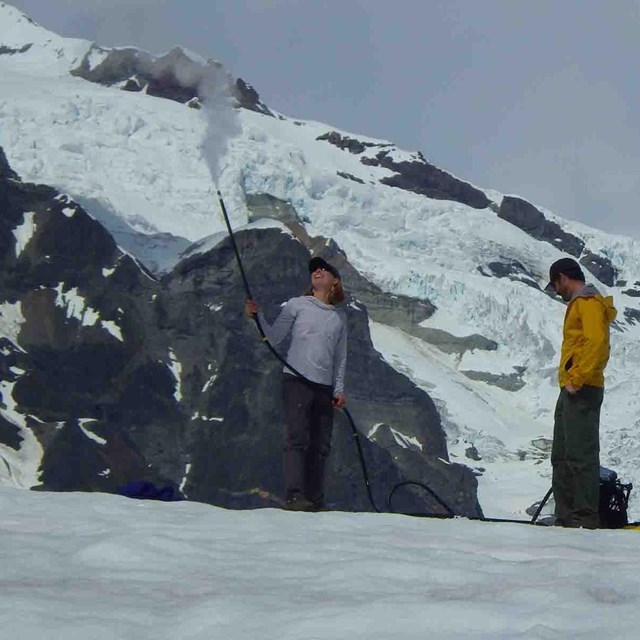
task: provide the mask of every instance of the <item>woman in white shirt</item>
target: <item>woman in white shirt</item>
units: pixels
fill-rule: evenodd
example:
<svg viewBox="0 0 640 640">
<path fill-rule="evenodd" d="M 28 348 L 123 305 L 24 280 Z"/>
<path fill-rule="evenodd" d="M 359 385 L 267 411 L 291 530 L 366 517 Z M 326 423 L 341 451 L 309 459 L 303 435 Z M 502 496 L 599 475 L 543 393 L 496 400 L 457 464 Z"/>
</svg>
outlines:
<svg viewBox="0 0 640 640">
<path fill-rule="evenodd" d="M 320 257 L 313 257 L 309 264 L 311 283 L 305 295 L 289 299 L 272 326 L 268 324 L 255 301 L 247 300 L 245 310 L 248 316 L 258 315 L 263 331 L 274 348 L 291 334 L 291 343 L 286 360 L 304 379 L 292 372 L 288 367 L 284 368 L 284 401 L 286 428 L 284 464 L 285 486 L 285 509 L 295 511 L 313 511 L 324 510 L 324 470 L 330 450 L 334 408 L 345 407 L 344 384 L 347 347 L 347 329 L 345 313 L 334 306 L 345 299 L 339 272 L 335 267 Z"/>
</svg>

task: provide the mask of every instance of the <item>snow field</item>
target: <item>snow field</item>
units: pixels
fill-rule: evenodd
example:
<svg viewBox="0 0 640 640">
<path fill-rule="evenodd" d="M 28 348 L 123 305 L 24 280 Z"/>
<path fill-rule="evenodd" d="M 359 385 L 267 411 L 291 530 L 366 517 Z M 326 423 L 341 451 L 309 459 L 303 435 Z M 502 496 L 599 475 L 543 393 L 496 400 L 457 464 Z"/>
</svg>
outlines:
<svg viewBox="0 0 640 640">
<path fill-rule="evenodd" d="M 296 514 L 273 510 L 234 512 L 194 503 L 153 503 L 100 494 L 55 494 L 19 491 L 0 487 L 0 558 L 3 562 L 0 623 L 7 638 L 58 640 L 80 635 L 94 640 L 203 639 L 222 637 L 232 640 L 366 639 L 371 640 L 439 638 L 507 639 L 520 638 L 631 638 L 640 620 L 637 531 L 573 531 L 513 524 L 492 524 L 460 520 L 444 521 L 389 515 L 335 513 Z"/>
</svg>

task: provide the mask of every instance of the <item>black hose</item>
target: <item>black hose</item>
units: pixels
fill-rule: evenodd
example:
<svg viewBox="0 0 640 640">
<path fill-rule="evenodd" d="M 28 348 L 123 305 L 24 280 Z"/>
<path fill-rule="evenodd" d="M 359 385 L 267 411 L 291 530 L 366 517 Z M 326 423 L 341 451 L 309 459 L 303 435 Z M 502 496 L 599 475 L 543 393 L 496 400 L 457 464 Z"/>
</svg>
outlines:
<svg viewBox="0 0 640 640">
<path fill-rule="evenodd" d="M 553 489 L 552 486 L 545 495 L 542 501 L 541 501 L 532 518 L 531 523 L 535 524 L 542 510 L 552 493 Z"/>
<path fill-rule="evenodd" d="M 456 516 L 455 512 L 427 485 L 416 481 L 406 481 L 396 485 L 392 490 L 388 498 L 388 508 L 389 512 L 394 512 L 392 506 L 392 498 L 395 492 L 400 488 L 406 486 L 418 486 L 427 492 L 445 509 L 446 513 L 441 515 L 435 514 L 439 517 L 451 518 Z"/>
<path fill-rule="evenodd" d="M 350 413 L 346 407 L 343 407 L 343 411 L 349 421 L 356 446 L 363 473 L 364 480 L 369 500 L 374 512 L 381 513 L 380 509 L 376 505 L 374 501 L 367 470 L 362 447 L 360 439 L 360 435 L 356 427 L 353 419 Z"/>
<path fill-rule="evenodd" d="M 391 504 L 392 497 L 399 488 L 410 485 L 417 486 L 429 493 L 445 510 L 447 514 L 422 514 L 418 513 L 402 514 L 412 516 L 430 518 L 454 518 L 458 515 L 430 488 L 425 484 L 414 481 L 405 481 L 394 486 L 388 498 L 388 508 L 390 513 L 394 513 Z M 373 496 L 360 438 L 360 434 L 350 413 L 347 408 L 343 406 L 342 410 L 349 422 L 356 445 L 369 501 L 375 513 L 382 513 L 375 503 Z M 217 193 L 230 240 L 248 299 L 253 299 L 235 239 L 226 208 L 220 191 L 217 189 Z M 284 357 L 279 354 L 267 338 L 259 319 L 258 314 L 253 314 L 253 319 L 263 341 L 273 355 L 301 380 L 311 386 L 317 389 L 317 384 L 307 378 L 288 363 Z M 491 522 L 506 522 L 513 523 L 534 524 L 539 514 L 551 493 L 550 489 L 535 514 L 532 521 L 466 516 L 467 519 Z"/>
<path fill-rule="evenodd" d="M 236 243 L 235 238 L 221 193 L 218 189 L 217 193 L 223 214 L 224 219 L 227 229 L 229 238 L 232 245 L 245 290 L 249 299 L 253 299 L 240 255 Z M 263 336 L 265 335 L 261 332 Z"/>
</svg>

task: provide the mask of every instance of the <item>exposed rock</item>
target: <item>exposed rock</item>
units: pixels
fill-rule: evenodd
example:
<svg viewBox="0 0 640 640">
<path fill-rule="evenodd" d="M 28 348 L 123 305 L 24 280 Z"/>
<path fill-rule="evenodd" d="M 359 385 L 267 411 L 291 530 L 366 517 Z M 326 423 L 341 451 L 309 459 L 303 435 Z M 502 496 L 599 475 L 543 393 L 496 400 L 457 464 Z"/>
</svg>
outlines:
<svg viewBox="0 0 640 640">
<path fill-rule="evenodd" d="M 265 218 L 278 220 L 286 224 L 297 223 L 302 222 L 295 208 L 289 203 L 273 196 L 269 194 L 246 194 L 246 203 L 249 210 L 249 222 L 253 222 L 257 220 Z"/>
<path fill-rule="evenodd" d="M 244 293 L 230 242 L 226 239 L 206 253 L 187 258 L 160 282 L 118 248 L 109 234 L 77 204 L 51 189 L 2 178 L 0 193 L 0 300 L 18 304 L 24 319 L 14 346 L 10 339 L 0 351 L 0 379 L 12 382 L 12 401 L 44 449 L 39 486 L 44 489 L 113 491 L 130 480 L 144 480 L 181 489 L 191 499 L 237 508 L 279 505 L 282 485 L 283 410 L 281 400 L 281 365 L 263 348 L 253 326 L 243 315 Z M 410 479 L 431 485 L 460 514 L 479 514 L 474 476 L 466 467 L 448 463 L 446 442 L 437 411 L 429 396 L 384 362 L 371 346 L 365 305 L 353 299 L 346 307 L 350 335 L 347 380 L 348 406 L 360 432 L 376 503 L 383 508 L 390 489 L 399 482 Z M 282 301 L 300 293 L 308 281 L 309 252 L 300 242 L 277 229 L 254 229 L 237 234 L 247 274 L 269 318 L 275 317 Z M 352 435 L 343 415 L 338 413 L 327 487 L 329 502 L 340 509 L 370 510 Z M 366 435 L 382 422 L 423 449 L 407 450 L 394 443 L 391 449 Z M 5 412 L 0 423 L 0 437 L 7 446 L 20 447 L 21 430 Z M 24 211 L 33 212 L 33 233 L 16 257 L 14 229 L 24 222 Z M 438 510 L 431 497 L 415 490 L 400 500 L 413 509 Z"/>
<path fill-rule="evenodd" d="M 425 476 L 421 479 L 414 477 L 403 481 L 409 484 L 404 487 L 396 487 L 402 480 L 392 483 L 395 488 L 391 494 L 387 491 L 391 502 L 390 507 L 392 511 L 410 513 L 431 513 L 447 515 L 447 511 L 442 505 L 440 501 L 456 513 L 460 513 L 460 509 L 465 503 L 469 488 L 476 484 L 475 473 L 464 466 L 455 464 L 446 474 L 446 467 L 434 463 L 433 459 L 425 456 L 418 448 L 407 446 L 397 432 L 388 425 L 381 422 L 371 437 L 384 450 L 390 452 L 393 458 L 401 468 L 423 468 Z M 388 498 L 383 495 L 376 497 L 377 505 L 381 504 L 378 500 Z M 419 486 L 420 484 L 426 486 L 429 490 Z"/>
<path fill-rule="evenodd" d="M 194 99 L 203 99 L 202 91 L 203 83 L 215 81 L 220 72 L 221 65 L 210 60 L 206 65 L 195 61 L 185 54 L 183 50 L 177 47 L 162 56 L 158 57 L 134 48 L 103 49 L 94 45 L 84 57 L 81 63 L 70 73 L 86 80 L 107 86 L 117 86 L 127 91 L 140 91 L 144 89 L 148 95 L 165 98 L 198 108 Z M 260 100 L 257 91 L 238 77 L 233 86 L 234 96 L 241 107 L 269 115 L 274 115 Z"/>
<path fill-rule="evenodd" d="M 13 48 L 5 46 L 0 46 L 0 55 L 13 55 L 27 52 L 32 46 L 32 43 L 28 43 L 19 48 Z"/>
<path fill-rule="evenodd" d="M 8 179 L 15 180 L 19 180 L 18 176 L 10 167 L 3 149 L 0 146 L 0 181 Z"/>
<path fill-rule="evenodd" d="M 254 111 L 266 115 L 273 116 L 273 114 L 267 106 L 260 100 L 260 96 L 253 86 L 247 83 L 243 79 L 238 78 L 235 83 L 235 96 L 240 106 L 246 109 Z"/>
<path fill-rule="evenodd" d="M 546 453 L 550 453 L 552 448 L 553 442 L 551 439 L 541 437 L 531 441 L 531 444 L 536 448 Z"/>
<path fill-rule="evenodd" d="M 519 261 L 506 258 L 502 258 L 501 261 L 493 261 L 477 268 L 482 275 L 489 277 L 506 278 L 514 281 L 521 282 L 540 291 L 540 287 L 534 275 L 523 265 Z"/>
<path fill-rule="evenodd" d="M 640 290 L 634 289 L 628 289 L 623 291 L 622 290 L 622 294 L 631 297 L 640 297 Z"/>
<path fill-rule="evenodd" d="M 47 187 L 4 181 L 0 189 L 0 300 L 19 304 L 23 320 L 18 337 L 19 348 L 1 350 L 0 359 L 22 371 L 13 382 L 12 399 L 45 450 L 40 469 L 43 488 L 58 490 L 93 490 L 112 491 L 129 479 L 170 480 L 182 475 L 185 464 L 179 440 L 185 420 L 173 396 L 175 381 L 167 364 L 170 345 L 157 327 L 154 296 L 162 298 L 161 285 L 118 248 L 103 227 L 84 212 L 81 207 Z M 13 229 L 23 223 L 24 211 L 33 212 L 34 233 L 17 257 Z"/>
<path fill-rule="evenodd" d="M 624 310 L 624 314 L 625 318 L 629 324 L 635 324 L 640 322 L 640 310 L 630 308 L 626 307 Z"/>
<path fill-rule="evenodd" d="M 488 372 L 468 370 L 460 372 L 470 379 L 483 382 L 503 389 L 509 391 L 517 391 L 523 388 L 526 384 L 522 377 L 525 369 L 519 367 L 520 370 L 510 374 L 495 374 Z"/>
<path fill-rule="evenodd" d="M 557 223 L 547 220 L 541 212 L 528 202 L 519 198 L 511 196 L 505 196 L 498 212 L 499 217 L 508 221 L 524 231 L 535 239 L 547 242 L 567 253 L 579 258 L 580 264 L 602 282 L 609 286 L 613 286 L 618 273 L 607 257 L 597 255 L 585 248 L 585 244 L 581 239 L 562 230 Z M 540 288 L 534 275 L 519 262 L 504 258 L 504 262 L 492 262 L 478 269 L 482 274 L 519 280 L 535 288 Z"/>
<path fill-rule="evenodd" d="M 479 334 L 473 334 L 466 336 L 456 336 L 444 330 L 425 327 L 417 327 L 410 332 L 417 337 L 435 346 L 442 351 L 446 353 L 455 353 L 461 355 L 468 351 L 477 350 L 493 351 L 498 349 L 498 343 Z"/>
<path fill-rule="evenodd" d="M 273 359 L 266 349 L 261 349 L 254 330 L 243 317 L 238 292 L 241 287 L 230 244 L 224 240 L 214 251 L 185 260 L 166 281 L 181 309 L 192 309 L 203 304 L 228 310 L 213 316 L 223 326 L 211 327 L 211 318 L 190 316 L 190 330 L 195 340 L 207 328 L 216 335 L 216 352 L 200 363 L 193 385 L 197 390 L 207 383 L 205 361 L 215 362 L 216 382 L 205 394 L 199 394 L 187 412 L 198 415 L 223 417 L 212 430 L 201 431 L 193 447 L 194 455 L 186 491 L 198 500 L 205 487 L 221 486 L 223 479 L 234 478 L 233 490 L 237 498 L 250 487 L 259 487 L 270 496 L 280 494 L 281 479 L 279 467 L 283 418 L 280 397 L 281 364 Z M 395 482 L 415 476 L 426 482 L 429 468 L 439 468 L 438 458 L 448 454 L 434 404 L 408 380 L 389 367 L 371 348 L 366 310 L 356 302 L 346 306 L 349 329 L 349 364 L 346 383 L 350 410 L 361 433 L 367 433 L 379 422 L 391 424 L 399 431 L 420 441 L 426 452 L 409 467 L 398 467 L 389 452 L 364 439 L 364 446 L 378 505 L 383 503 L 384 494 Z M 277 229 L 243 231 L 237 237 L 247 276 L 263 305 L 266 316 L 272 320 L 279 311 L 281 301 L 301 293 L 308 284 L 307 263 L 310 255 L 303 245 Z M 350 430 L 341 417 L 337 422 L 328 483 L 329 501 L 344 508 L 368 509 Z M 191 353 L 202 354 L 202 344 L 189 348 Z M 258 453 L 258 458 L 247 456 L 247 450 Z M 449 495 L 454 504 L 460 504 L 457 497 Z M 196 325 L 200 322 L 206 323 L 200 331 Z M 259 500 L 254 492 L 251 499 Z"/>
<path fill-rule="evenodd" d="M 475 461 L 478 461 L 482 459 L 477 449 L 474 445 L 471 445 L 471 446 L 465 449 L 465 455 L 466 457 Z"/>
<path fill-rule="evenodd" d="M 8 421 L 0 414 L 0 443 L 18 451 L 23 440 L 22 436 L 20 434 L 20 430 L 13 424 Z M 4 465 L 9 463 L 3 461 Z M 1 453 L 0 458 L 2 458 Z M 1 402 L 0 406 L 2 406 Z"/>
<path fill-rule="evenodd" d="M 547 220 L 542 212 L 525 200 L 512 196 L 504 196 L 498 213 L 499 217 L 513 224 L 534 238 L 550 243 L 562 251 L 579 258 L 584 248 L 584 243 L 581 239 L 562 230 L 557 223 Z"/>
<path fill-rule="evenodd" d="M 386 143 L 380 143 L 364 142 L 357 139 L 342 135 L 334 130 L 325 134 L 319 136 L 315 139 L 321 141 L 326 141 L 335 146 L 343 150 L 347 150 L 353 154 L 360 154 L 368 148 L 379 148 L 390 147 L 394 145 Z"/>
<path fill-rule="evenodd" d="M 477 209 L 487 208 L 490 202 L 483 192 L 428 163 L 422 154 L 418 154 L 419 160 L 397 162 L 392 159 L 388 151 L 382 151 L 373 159 L 360 159 L 363 164 L 378 166 L 394 171 L 396 175 L 380 179 L 381 183 L 424 195 L 430 198 L 456 201 Z"/>
<path fill-rule="evenodd" d="M 349 173 L 345 172 L 337 171 L 337 175 L 341 177 L 361 184 L 365 184 L 364 180 L 361 179 Z"/>
<path fill-rule="evenodd" d="M 603 257 L 586 250 L 578 262 L 583 266 L 599 280 L 608 286 L 613 286 L 617 277 L 617 271 L 608 258 Z"/>
<path fill-rule="evenodd" d="M 483 192 L 441 170 L 427 162 L 422 154 L 418 153 L 418 160 L 397 162 L 392 159 L 388 150 L 382 150 L 373 158 L 365 156 L 360 159 L 361 163 L 368 166 L 379 166 L 394 171 L 396 175 L 380 179 L 381 183 L 425 195 L 431 198 L 457 201 L 479 209 L 486 208 L 490 202 Z M 386 148 L 395 146 L 388 143 L 379 143 L 365 142 L 341 134 L 335 131 L 331 131 L 318 137 L 317 140 L 324 140 L 343 150 L 347 150 L 353 154 L 360 154 L 369 148 Z"/>
<path fill-rule="evenodd" d="M 143 88 L 143 86 L 139 84 L 138 80 L 135 78 L 128 78 L 122 87 L 122 90 L 126 91 L 135 92 L 140 92 Z"/>
<path fill-rule="evenodd" d="M 123 48 L 106 50 L 93 45 L 77 68 L 70 73 L 93 82 L 109 86 L 120 84 L 127 90 L 146 87 L 148 95 L 161 97 L 184 103 L 197 95 L 198 87 L 205 77 L 206 69 L 188 58 L 181 49 L 175 48 L 164 55 L 157 58 L 146 52 L 133 48 Z M 98 56 L 102 58 L 96 65 L 93 61 Z"/>
<path fill-rule="evenodd" d="M 363 157 L 359 160 L 363 165 L 370 166 L 380 166 L 379 162 L 377 158 Z"/>
</svg>

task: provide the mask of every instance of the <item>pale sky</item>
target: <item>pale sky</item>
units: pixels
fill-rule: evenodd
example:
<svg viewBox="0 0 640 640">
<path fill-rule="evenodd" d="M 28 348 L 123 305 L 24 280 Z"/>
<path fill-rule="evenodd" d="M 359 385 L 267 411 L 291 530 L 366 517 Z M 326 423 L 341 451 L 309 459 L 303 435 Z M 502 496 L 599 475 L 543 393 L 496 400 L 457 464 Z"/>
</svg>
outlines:
<svg viewBox="0 0 640 640">
<path fill-rule="evenodd" d="M 640 131 L 638 125 L 640 38 L 640 0 L 256 0 L 9 0 L 43 26 L 63 35 L 90 39 L 104 46 L 133 45 L 159 54 L 178 44 L 223 63 L 230 72 L 255 86 L 268 106 L 289 116 L 320 121 L 351 132 L 391 140 L 407 150 L 421 150 L 429 161 L 476 185 L 522 196 L 561 215 L 608 231 L 640 238 Z"/>
</svg>

